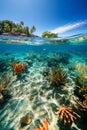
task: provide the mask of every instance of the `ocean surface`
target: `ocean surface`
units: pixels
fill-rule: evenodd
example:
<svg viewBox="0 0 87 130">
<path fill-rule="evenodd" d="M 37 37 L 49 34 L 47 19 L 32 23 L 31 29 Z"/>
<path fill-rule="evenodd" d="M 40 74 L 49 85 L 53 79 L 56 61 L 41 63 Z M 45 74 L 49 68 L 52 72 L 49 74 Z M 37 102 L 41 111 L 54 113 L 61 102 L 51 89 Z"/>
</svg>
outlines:
<svg viewBox="0 0 87 130">
<path fill-rule="evenodd" d="M 18 37 L 4 36 L 0 36 L 0 130 L 39 130 L 43 123 L 43 120 L 46 119 L 48 123 L 48 129 L 40 129 L 43 130 L 87 130 L 87 126 L 85 118 L 87 119 L 85 115 L 87 115 L 87 108 L 86 110 L 86 114 L 80 108 L 76 101 L 81 101 L 83 104 L 83 101 L 87 100 L 83 98 L 83 95 L 87 93 L 87 41 L 77 37 L 62 41 L 58 42 L 57 39 L 50 39 L 36 38 Z M 65 119 L 60 120 L 59 115 L 55 114 L 57 110 L 57 107 L 61 107 L 64 106 L 70 106 L 74 112 L 76 112 L 81 118 L 77 117 L 71 124 L 64 124 L 63 121 Z M 26 123 L 26 114 L 30 119 L 29 123 Z M 17 65 L 24 67 L 18 70 Z M 82 87 L 86 89 L 83 92 Z M 86 106 L 87 107 L 87 103 Z"/>
</svg>

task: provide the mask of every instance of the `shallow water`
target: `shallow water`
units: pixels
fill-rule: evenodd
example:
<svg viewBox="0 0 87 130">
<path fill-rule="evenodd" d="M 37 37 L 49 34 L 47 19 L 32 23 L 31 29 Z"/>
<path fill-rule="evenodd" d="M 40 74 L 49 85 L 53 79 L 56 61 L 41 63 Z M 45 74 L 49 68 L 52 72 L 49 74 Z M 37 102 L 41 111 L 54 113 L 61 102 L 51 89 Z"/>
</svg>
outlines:
<svg viewBox="0 0 87 130">
<path fill-rule="evenodd" d="M 85 75 L 86 77 L 87 71 L 87 41 L 77 42 L 75 39 L 67 42 L 66 43 L 56 44 L 51 39 L 51 41 L 39 38 L 33 39 L 24 38 L 18 37 L 6 37 L 2 36 L 0 42 L 0 92 L 2 91 L 3 87 L 3 82 L 7 83 L 4 86 L 7 91 L 7 97 L 6 95 L 4 101 L 0 101 L 0 130 L 36 130 L 34 129 L 40 127 L 43 120 L 45 118 L 47 119 L 49 126 L 49 130 L 65 130 L 68 128 L 67 127 L 59 122 L 59 117 L 55 114 L 57 106 L 58 107 L 64 105 L 73 107 L 78 114 L 79 110 L 76 103 L 74 99 L 78 99 L 79 97 L 73 93 L 76 86 L 75 79 L 78 75 Z M 65 83 L 56 87 L 55 86 L 50 79 L 48 71 L 52 71 L 53 68 L 62 68 L 67 74 L 67 78 Z M 11 66 L 14 62 L 19 63 L 23 63 L 27 65 L 26 70 L 21 73 L 14 74 L 15 69 Z M 23 127 L 21 126 L 20 119 L 26 115 L 28 113 L 33 116 L 32 117 L 32 121 L 30 124 L 26 125 Z M 74 123 L 74 129 L 86 130 L 86 125 L 84 121 L 84 125 L 82 121 L 82 120 L 77 118 L 77 119 Z M 8 77 L 9 82 L 6 82 L 6 81 Z M 14 42 L 12 41 L 15 40 Z M 21 39 L 21 44 L 20 42 Z"/>
</svg>

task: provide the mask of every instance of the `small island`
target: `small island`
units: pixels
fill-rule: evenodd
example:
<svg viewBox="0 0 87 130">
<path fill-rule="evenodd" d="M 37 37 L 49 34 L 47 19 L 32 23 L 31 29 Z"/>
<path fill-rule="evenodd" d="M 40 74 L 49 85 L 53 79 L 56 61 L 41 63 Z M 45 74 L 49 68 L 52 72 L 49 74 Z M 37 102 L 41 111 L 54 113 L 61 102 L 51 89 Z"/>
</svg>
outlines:
<svg viewBox="0 0 87 130">
<path fill-rule="evenodd" d="M 33 34 L 36 30 L 36 27 L 33 25 L 32 27 L 26 26 L 24 26 L 24 22 L 22 20 L 20 23 L 16 23 L 12 21 L 8 20 L 1 20 L 0 23 L 0 35 L 4 35 L 8 36 L 9 35 L 16 36 L 20 36 L 35 37 L 39 37 Z M 45 31 L 40 35 L 44 38 L 57 38 L 58 36 L 58 34 L 53 33 L 49 31 Z"/>
<path fill-rule="evenodd" d="M 57 38 L 58 36 L 58 34 L 53 33 L 49 31 L 46 31 L 42 33 L 42 37 L 47 38 Z"/>
<path fill-rule="evenodd" d="M 24 22 L 22 20 L 20 23 L 16 23 L 12 21 L 7 20 L 4 20 L 0 21 L 0 35 L 6 35 L 19 36 L 25 36 L 34 37 L 33 31 L 34 33 L 36 31 L 36 27 L 33 25 L 31 28 L 27 26 L 24 26 Z"/>
</svg>

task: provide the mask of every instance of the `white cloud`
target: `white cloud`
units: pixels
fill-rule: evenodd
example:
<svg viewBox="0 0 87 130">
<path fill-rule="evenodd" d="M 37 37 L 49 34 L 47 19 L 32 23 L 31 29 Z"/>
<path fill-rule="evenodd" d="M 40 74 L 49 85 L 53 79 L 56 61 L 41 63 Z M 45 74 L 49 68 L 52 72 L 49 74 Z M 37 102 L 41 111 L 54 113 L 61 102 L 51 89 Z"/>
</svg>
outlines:
<svg viewBox="0 0 87 130">
<path fill-rule="evenodd" d="M 67 25 L 62 26 L 57 28 L 53 30 L 51 30 L 51 32 L 56 33 L 63 33 L 67 31 L 71 30 L 84 25 L 87 24 L 87 21 L 81 21 L 83 22 L 79 22 Z"/>
</svg>

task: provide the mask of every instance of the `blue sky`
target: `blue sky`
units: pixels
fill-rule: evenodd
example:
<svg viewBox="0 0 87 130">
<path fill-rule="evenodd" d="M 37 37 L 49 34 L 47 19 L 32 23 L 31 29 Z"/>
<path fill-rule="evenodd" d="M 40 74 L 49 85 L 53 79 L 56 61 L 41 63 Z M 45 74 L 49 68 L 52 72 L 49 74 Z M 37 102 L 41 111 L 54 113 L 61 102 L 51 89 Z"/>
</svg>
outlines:
<svg viewBox="0 0 87 130">
<path fill-rule="evenodd" d="M 56 29 L 60 30 L 57 28 L 68 26 L 68 27 L 73 26 L 79 23 L 79 27 L 78 24 L 76 27 L 72 28 L 72 27 L 64 32 L 61 33 L 61 30 L 57 33 L 61 34 L 65 34 L 65 33 L 69 34 L 69 30 L 71 34 L 76 33 L 83 33 L 87 31 L 87 0 L 0 0 L 0 20 L 6 19 L 15 21 L 16 22 L 24 21 L 25 25 L 27 25 L 31 27 L 33 25 L 35 25 L 37 30 L 36 33 L 38 35 L 40 35 L 43 31 L 50 30 L 51 30 L 55 32 Z M 81 25 L 80 27 L 80 23 L 81 21 Z M 82 23 L 83 21 L 83 25 Z"/>
</svg>

